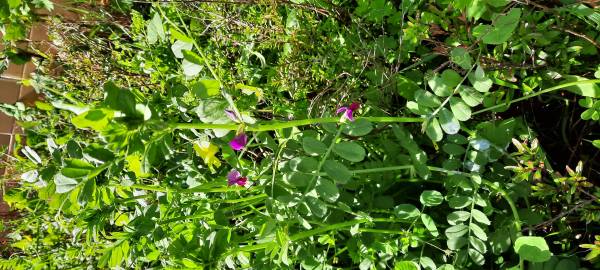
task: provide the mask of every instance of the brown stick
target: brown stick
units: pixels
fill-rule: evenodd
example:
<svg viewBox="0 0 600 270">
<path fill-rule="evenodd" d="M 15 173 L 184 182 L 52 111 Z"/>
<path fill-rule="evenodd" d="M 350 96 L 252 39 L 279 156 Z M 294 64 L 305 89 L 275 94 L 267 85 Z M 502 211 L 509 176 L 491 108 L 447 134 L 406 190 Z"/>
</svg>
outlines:
<svg viewBox="0 0 600 270">
<path fill-rule="evenodd" d="M 550 28 L 557 30 L 559 30 L 570 34 L 581 38 L 589 42 L 599 49 L 600 49 L 600 43 L 599 45 L 596 41 L 584 34 L 580 33 L 567 29 L 561 28 L 554 26 L 553 26 Z"/>
</svg>

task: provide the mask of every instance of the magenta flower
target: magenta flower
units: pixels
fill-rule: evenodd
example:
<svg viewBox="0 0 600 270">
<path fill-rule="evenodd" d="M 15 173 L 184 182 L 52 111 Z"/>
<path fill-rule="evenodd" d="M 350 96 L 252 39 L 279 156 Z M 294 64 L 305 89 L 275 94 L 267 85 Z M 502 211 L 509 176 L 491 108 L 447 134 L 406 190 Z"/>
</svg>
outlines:
<svg viewBox="0 0 600 270">
<path fill-rule="evenodd" d="M 349 106 L 344 106 L 340 108 L 336 111 L 336 114 L 343 113 L 344 113 L 342 116 L 342 122 L 344 119 L 345 118 L 351 121 L 354 121 L 353 112 L 359 109 L 360 108 L 360 104 L 358 102 L 354 102 Z"/>
<path fill-rule="evenodd" d="M 238 151 L 242 150 L 245 146 L 247 142 L 247 135 L 244 133 L 240 133 L 234 137 L 229 143 L 230 146 L 233 150 Z"/>
<path fill-rule="evenodd" d="M 247 181 L 247 178 L 241 176 L 241 173 L 234 169 L 233 169 L 227 174 L 228 184 L 229 186 L 236 185 L 236 184 L 240 186 L 245 186 Z"/>
</svg>

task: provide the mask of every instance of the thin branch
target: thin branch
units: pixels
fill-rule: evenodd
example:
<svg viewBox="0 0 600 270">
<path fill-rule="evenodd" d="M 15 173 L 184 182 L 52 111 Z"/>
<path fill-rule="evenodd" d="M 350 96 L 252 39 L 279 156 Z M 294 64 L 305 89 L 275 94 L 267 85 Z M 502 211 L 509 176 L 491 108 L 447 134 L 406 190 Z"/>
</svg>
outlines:
<svg viewBox="0 0 600 270">
<path fill-rule="evenodd" d="M 555 217 L 531 227 L 531 229 L 537 229 L 550 225 L 556 221 L 572 213 L 580 208 L 589 204 L 595 201 L 595 199 L 592 199 L 581 202 L 572 208 L 566 211 L 561 212 L 561 213 L 556 216 Z M 524 228 L 523 231 L 525 230 Z"/>
<path fill-rule="evenodd" d="M 600 49 L 600 44 L 598 43 L 593 39 L 584 34 L 580 33 L 567 29 L 562 28 L 555 26 L 551 26 L 551 28 L 557 30 L 565 32 L 570 34 L 581 38 L 587 41 L 599 49 Z"/>
</svg>

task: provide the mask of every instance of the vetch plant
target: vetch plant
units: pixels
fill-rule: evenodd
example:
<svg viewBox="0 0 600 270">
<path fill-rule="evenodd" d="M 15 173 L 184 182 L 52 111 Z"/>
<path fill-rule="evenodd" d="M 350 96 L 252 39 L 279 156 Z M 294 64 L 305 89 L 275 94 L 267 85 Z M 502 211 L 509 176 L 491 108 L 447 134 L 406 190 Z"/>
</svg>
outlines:
<svg viewBox="0 0 600 270">
<path fill-rule="evenodd" d="M 228 183 L 229 186 L 236 185 L 241 186 L 245 186 L 247 182 L 247 177 L 243 177 L 242 178 L 241 173 L 234 169 L 233 169 L 228 173 L 227 177 Z"/>
<path fill-rule="evenodd" d="M 599 80 L 586 79 L 599 66 L 595 61 L 598 12 L 586 3 L 531 3 L 527 1 L 406 1 L 364 1 L 261 4 L 224 8 L 223 3 L 138 3 L 124 13 L 86 11 L 98 25 L 61 23 L 51 26 L 61 46 L 55 60 L 64 72 L 56 76 L 54 63 L 40 62 L 39 72 L 23 85 L 32 85 L 45 97 L 26 106 L 0 105 L 0 110 L 16 117 L 26 136 L 15 135 L 12 155 L 1 166 L 10 165 L 8 179 L 22 179 L 20 186 L 5 191 L 3 199 L 20 213 L 20 219 L 11 221 L 0 269 L 165 269 L 422 269 L 426 270 L 479 269 L 520 270 L 533 269 L 592 269 L 597 254 L 593 236 L 599 220 L 600 191 L 595 180 L 597 149 L 583 146 L 598 140 L 595 130 Z M 353 97 L 357 100 L 339 108 L 340 97 Z M 559 140 L 548 139 L 548 134 L 559 134 Z M 565 151 L 551 152 L 564 144 Z"/>
<path fill-rule="evenodd" d="M 341 118 L 340 119 L 341 122 L 343 122 L 347 120 L 352 121 L 354 121 L 354 118 L 353 113 L 360 108 L 360 104 L 358 102 L 354 102 L 347 106 L 343 106 L 338 109 L 337 108 L 336 114 L 338 114 L 343 113 Z"/>
<path fill-rule="evenodd" d="M 230 147 L 234 150 L 236 151 L 240 151 L 246 146 L 248 139 L 247 135 L 244 133 L 242 132 L 238 134 L 229 142 Z"/>
</svg>

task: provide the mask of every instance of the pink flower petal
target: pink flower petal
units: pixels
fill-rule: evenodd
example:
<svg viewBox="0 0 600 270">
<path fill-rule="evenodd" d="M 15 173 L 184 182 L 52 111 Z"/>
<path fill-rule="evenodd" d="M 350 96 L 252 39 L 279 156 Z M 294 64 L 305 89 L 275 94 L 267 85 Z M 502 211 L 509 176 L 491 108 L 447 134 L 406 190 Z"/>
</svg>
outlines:
<svg viewBox="0 0 600 270">
<path fill-rule="evenodd" d="M 228 181 L 228 185 L 231 185 L 229 186 L 236 184 L 238 179 L 242 176 L 241 175 L 237 170 L 234 169 L 230 171 L 227 176 Z"/>
<path fill-rule="evenodd" d="M 336 112 L 336 114 L 338 114 L 342 112 L 346 112 L 348 111 L 348 107 L 347 107 L 343 106 L 345 107 L 340 107 Z"/>
<path fill-rule="evenodd" d="M 349 107 L 350 110 L 355 111 L 359 109 L 360 108 L 360 104 L 357 102 L 353 102 Z"/>
<path fill-rule="evenodd" d="M 353 110 L 348 109 L 347 111 L 346 109 L 345 115 L 348 120 L 353 121 L 354 121 L 353 114 Z"/>
<path fill-rule="evenodd" d="M 246 185 L 247 179 L 246 177 L 241 177 L 237 179 L 236 184 L 240 186 L 244 186 Z"/>
<path fill-rule="evenodd" d="M 247 142 L 247 135 L 243 133 L 240 133 L 230 141 L 229 145 L 233 150 L 238 151 L 242 150 L 245 146 Z"/>
</svg>

